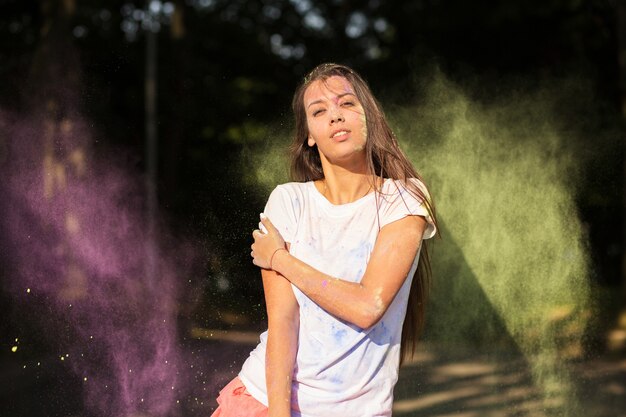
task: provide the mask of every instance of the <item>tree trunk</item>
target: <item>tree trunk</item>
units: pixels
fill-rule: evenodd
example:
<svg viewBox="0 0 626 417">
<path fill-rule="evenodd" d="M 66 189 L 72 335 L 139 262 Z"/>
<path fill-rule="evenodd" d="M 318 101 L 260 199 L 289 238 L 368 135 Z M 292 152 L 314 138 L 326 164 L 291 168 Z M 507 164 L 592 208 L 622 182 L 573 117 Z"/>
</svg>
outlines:
<svg viewBox="0 0 626 417">
<path fill-rule="evenodd" d="M 170 30 L 170 55 L 167 82 L 165 86 L 169 91 L 167 95 L 171 101 L 164 104 L 168 122 L 162 140 L 164 151 L 162 155 L 162 176 L 163 192 L 161 196 L 164 202 L 169 205 L 175 205 L 177 193 L 179 186 L 181 162 L 183 158 L 182 152 L 188 134 L 186 121 L 188 117 L 186 113 L 190 111 L 190 89 L 187 65 L 193 61 L 189 55 L 189 50 L 187 42 L 185 20 L 185 0 L 176 0 Z"/>
<path fill-rule="evenodd" d="M 618 53 L 620 93 L 620 99 L 622 119 L 622 126 L 626 126 L 626 3 L 622 1 L 618 1 L 616 6 L 617 10 L 617 26 L 618 48 Z M 622 293 L 626 298 L 626 153 L 624 156 L 624 166 L 623 205 L 623 216 L 622 221 L 623 227 L 622 248 L 622 275 L 621 279 L 622 285 Z"/>
</svg>

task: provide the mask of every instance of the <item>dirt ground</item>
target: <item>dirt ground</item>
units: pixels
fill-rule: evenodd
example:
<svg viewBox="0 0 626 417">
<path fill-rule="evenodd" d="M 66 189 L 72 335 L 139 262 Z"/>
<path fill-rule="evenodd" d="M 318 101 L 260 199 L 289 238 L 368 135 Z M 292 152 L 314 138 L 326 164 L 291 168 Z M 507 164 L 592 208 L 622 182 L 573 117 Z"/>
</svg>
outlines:
<svg viewBox="0 0 626 417">
<path fill-rule="evenodd" d="M 454 354 L 444 353 L 435 345 L 424 343 L 418 349 L 418 353 L 412 361 L 403 365 L 395 391 L 393 415 L 404 417 L 493 417 L 516 416 L 540 417 L 545 416 L 626 417 L 626 355 L 622 352 L 607 353 L 593 358 L 567 363 L 562 375 L 573 393 L 570 399 L 556 391 L 547 398 L 533 380 L 528 362 L 517 353 L 502 352 L 486 354 L 470 349 L 458 349 Z M 232 346 L 237 346 L 244 351 L 246 346 L 250 349 L 255 345 L 257 333 L 247 332 L 227 336 L 223 333 L 212 332 L 212 343 L 224 346 L 226 350 L 232 350 Z M 222 373 L 224 381 L 235 375 L 237 367 L 230 372 Z"/>
<path fill-rule="evenodd" d="M 568 383 L 574 393 L 569 400 L 556 393 L 547 398 L 533 381 L 528 363 L 514 355 L 508 358 L 506 354 L 484 355 L 470 351 L 454 357 L 438 354 L 435 346 L 424 346 L 415 361 L 402 368 L 396 389 L 394 407 L 394 416 L 444 417 L 451 416 L 460 417 L 545 416 L 560 415 L 565 416 L 626 417 L 626 356 L 608 354 L 591 359 L 568 364 L 565 369 Z"/>
<path fill-rule="evenodd" d="M 547 398 L 533 381 L 527 361 L 517 353 L 487 354 L 470 349 L 458 349 L 455 354 L 443 353 L 437 346 L 426 343 L 421 345 L 415 358 L 401 368 L 400 377 L 395 389 L 394 416 L 405 417 L 498 417 L 503 416 L 626 417 L 626 356 L 623 351 L 569 363 L 566 370 L 565 378 L 575 394 L 569 400 L 557 391 Z M 220 389 L 236 374 L 258 340 L 259 331 L 225 331 L 196 328 L 180 348 L 184 362 L 180 370 L 181 383 L 170 415 L 178 417 L 208 417 L 217 405 L 215 399 Z M 55 358 L 39 358 L 23 364 L 8 360 L 0 360 L 0 417 L 90 417 L 94 415 L 85 409 L 81 382 L 64 363 Z M 131 413 L 123 417 L 151 417 L 146 413 Z"/>
</svg>

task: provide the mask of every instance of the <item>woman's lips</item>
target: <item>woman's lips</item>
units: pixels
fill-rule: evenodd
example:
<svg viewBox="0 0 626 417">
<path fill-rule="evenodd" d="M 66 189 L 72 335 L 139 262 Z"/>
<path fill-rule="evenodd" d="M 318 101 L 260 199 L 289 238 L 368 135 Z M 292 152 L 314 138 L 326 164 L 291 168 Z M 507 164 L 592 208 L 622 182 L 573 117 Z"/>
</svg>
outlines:
<svg viewBox="0 0 626 417">
<path fill-rule="evenodd" d="M 342 141 L 348 138 L 348 136 L 350 132 L 349 130 L 342 129 L 340 130 L 334 131 L 332 135 L 331 134 L 331 139 L 335 140 L 336 141 Z"/>
</svg>

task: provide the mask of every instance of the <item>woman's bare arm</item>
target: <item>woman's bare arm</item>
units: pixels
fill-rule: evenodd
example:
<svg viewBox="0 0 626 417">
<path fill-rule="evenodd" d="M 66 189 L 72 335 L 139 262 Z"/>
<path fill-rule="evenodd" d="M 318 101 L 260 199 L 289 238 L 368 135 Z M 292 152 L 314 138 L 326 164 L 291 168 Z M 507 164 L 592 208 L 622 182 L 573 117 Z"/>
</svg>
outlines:
<svg viewBox="0 0 626 417">
<path fill-rule="evenodd" d="M 268 334 L 266 356 L 266 383 L 268 396 L 270 417 L 291 417 L 291 387 L 298 342 L 299 318 L 299 308 L 290 284 L 285 278 L 280 276 L 274 271 L 265 269 L 261 271 L 263 282 L 268 318 Z"/>
<path fill-rule="evenodd" d="M 408 216 L 383 227 L 378 236 L 364 275 L 360 283 L 349 282 L 323 273 L 294 257 L 284 250 L 275 251 L 280 245 L 280 235 L 268 219 L 261 220 L 270 233 L 266 234 L 254 233 L 255 242 L 253 246 L 254 262 L 259 266 L 268 268 L 270 259 L 272 269 L 285 277 L 316 303 L 330 313 L 362 328 L 367 328 L 373 325 L 382 317 L 405 280 L 421 244 L 422 236 L 427 224 L 422 216 Z"/>
</svg>

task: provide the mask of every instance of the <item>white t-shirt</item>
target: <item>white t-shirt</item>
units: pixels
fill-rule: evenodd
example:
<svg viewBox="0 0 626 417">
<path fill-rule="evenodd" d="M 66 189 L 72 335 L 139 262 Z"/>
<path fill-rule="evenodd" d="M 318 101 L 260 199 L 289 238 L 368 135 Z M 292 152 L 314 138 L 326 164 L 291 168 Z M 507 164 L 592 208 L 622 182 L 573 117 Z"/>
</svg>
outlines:
<svg viewBox="0 0 626 417">
<path fill-rule="evenodd" d="M 292 386 L 292 417 L 340 416 L 345 417 L 391 416 L 393 388 L 398 378 L 399 356 L 402 329 L 411 282 L 419 256 L 418 252 L 407 278 L 386 312 L 378 323 L 366 330 L 337 318 L 321 308 L 292 284 L 300 312 L 298 348 Z M 435 229 L 426 209 L 400 182 L 386 179 L 380 193 L 371 193 L 354 202 L 341 205 L 333 205 L 318 191 L 313 182 L 282 184 L 271 193 L 264 212 L 290 245 L 290 254 L 322 272 L 347 281 L 359 282 L 362 278 L 380 229 L 385 225 L 409 215 L 422 215 L 429 223 L 423 239 L 433 237 Z M 263 404 L 268 405 L 266 389 L 265 364 L 267 332 L 260 335 L 260 342 L 243 365 L 239 376 L 251 395 Z M 413 179 L 424 190 L 423 183 Z"/>
</svg>

